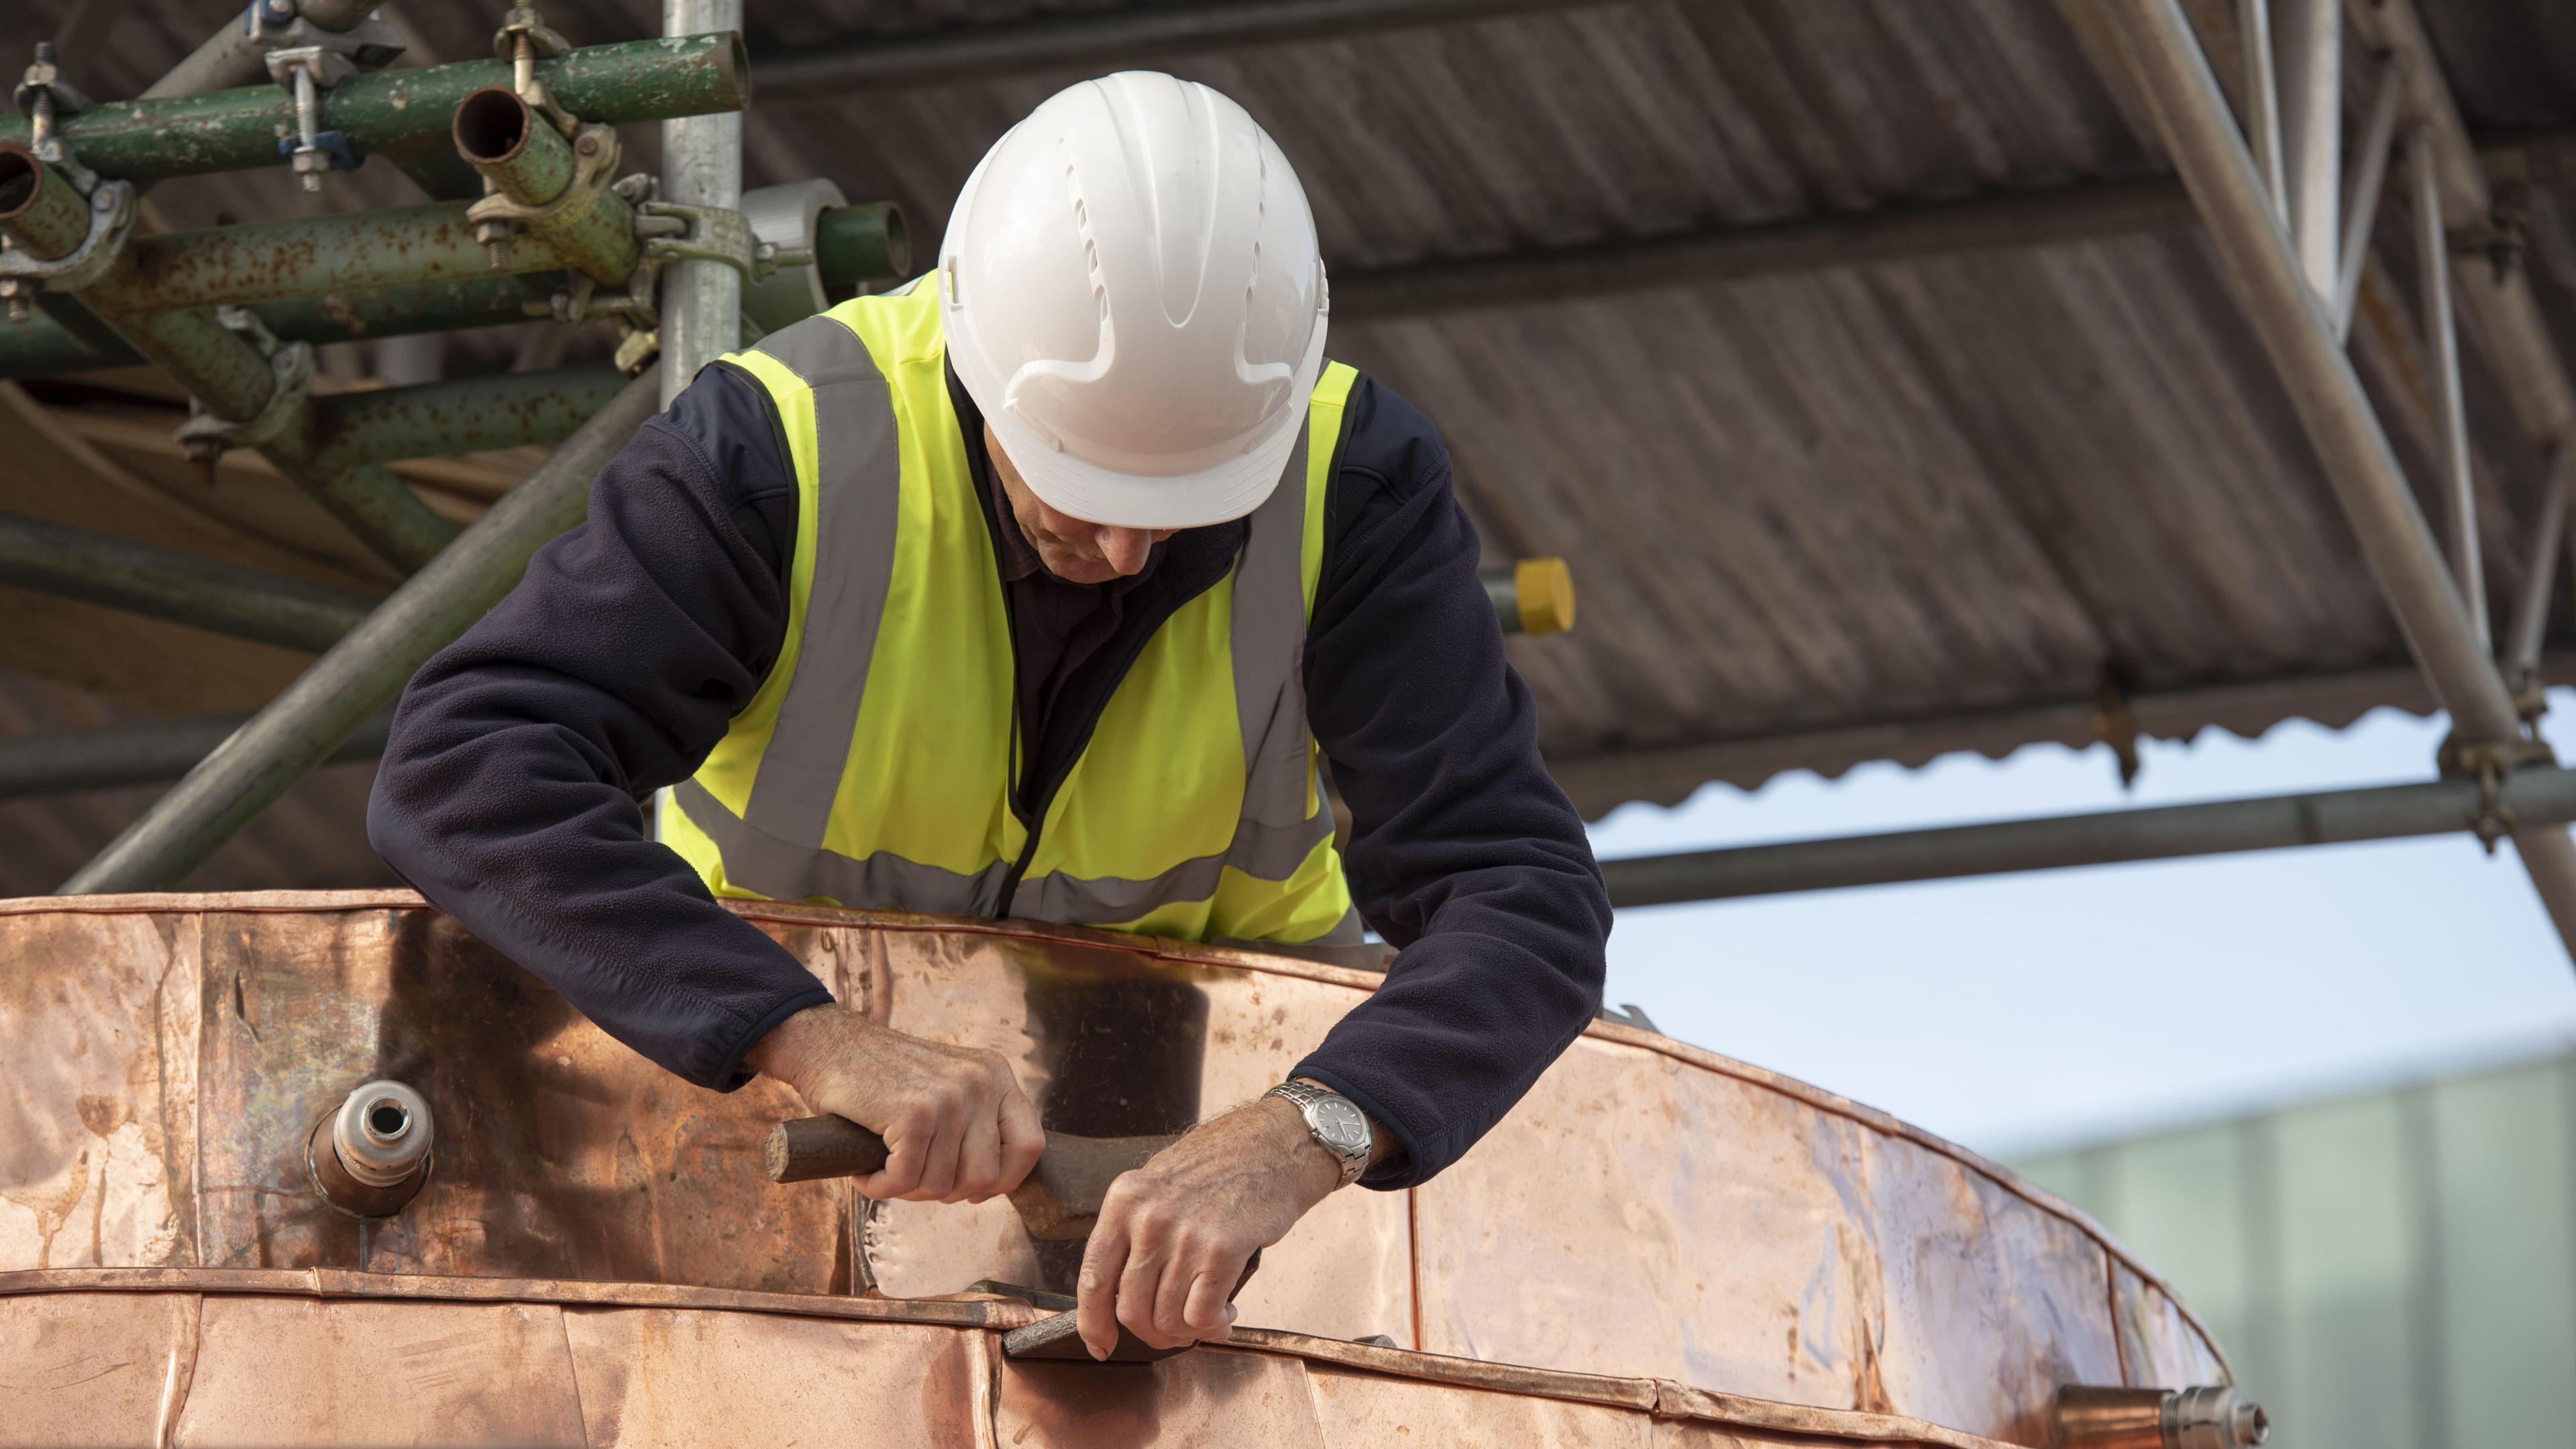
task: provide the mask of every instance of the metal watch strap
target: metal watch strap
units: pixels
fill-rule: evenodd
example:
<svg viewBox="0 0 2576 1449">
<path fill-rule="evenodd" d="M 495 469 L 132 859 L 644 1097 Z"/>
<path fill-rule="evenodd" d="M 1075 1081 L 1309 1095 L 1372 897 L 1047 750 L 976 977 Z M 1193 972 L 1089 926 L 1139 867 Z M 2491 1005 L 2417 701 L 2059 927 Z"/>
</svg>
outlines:
<svg viewBox="0 0 2576 1449">
<path fill-rule="evenodd" d="M 1302 1117 L 1316 1104 L 1329 1099 L 1349 1102 L 1339 1094 L 1291 1079 L 1275 1086 L 1263 1095 L 1283 1098 L 1299 1109 Z M 1348 1153 L 1323 1138 L 1314 1128 L 1310 1117 L 1308 1123 L 1311 1139 L 1336 1156 L 1341 1168 L 1338 1186 L 1348 1186 L 1364 1173 L 1368 1165 L 1369 1153 L 1366 1147 Z"/>
</svg>

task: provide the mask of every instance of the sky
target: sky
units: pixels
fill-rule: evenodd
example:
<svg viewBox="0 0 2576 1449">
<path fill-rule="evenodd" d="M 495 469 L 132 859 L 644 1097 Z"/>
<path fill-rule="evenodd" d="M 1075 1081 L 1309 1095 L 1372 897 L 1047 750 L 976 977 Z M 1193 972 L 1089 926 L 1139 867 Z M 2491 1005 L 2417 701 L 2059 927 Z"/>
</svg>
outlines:
<svg viewBox="0 0 2576 1449">
<path fill-rule="evenodd" d="M 2576 1039 L 2576 974 L 2507 843 L 2491 858 L 2468 834 L 1627 910 L 1612 933 L 1607 1000 L 1640 1005 L 1662 1032 L 1872 1104 L 1995 1158 L 2017 1156 L 2560 1048 Z M 1592 827 L 1601 858 L 1930 826 L 2426 780 L 2447 723 L 2382 709 L 2341 732 L 2290 721 L 2253 742 L 2212 730 L 2191 745 L 2142 741 L 2142 775 L 2124 794 L 2108 751 L 2033 745 L 2000 762 L 1959 754 L 1914 771 L 1880 763 L 1828 783 L 1805 771 L 1774 778 L 1756 793 L 1714 783 L 1675 809 L 1627 804 Z M 2576 692 L 2556 690 L 2542 728 L 2564 757 L 2576 756 Z"/>
</svg>

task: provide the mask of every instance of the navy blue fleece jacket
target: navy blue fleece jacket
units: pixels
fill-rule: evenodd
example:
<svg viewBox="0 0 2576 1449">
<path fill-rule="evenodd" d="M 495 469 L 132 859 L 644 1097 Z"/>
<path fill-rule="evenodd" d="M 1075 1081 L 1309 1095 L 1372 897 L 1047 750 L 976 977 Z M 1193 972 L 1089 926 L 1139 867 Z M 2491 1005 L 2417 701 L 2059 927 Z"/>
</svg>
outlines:
<svg viewBox="0 0 2576 1449">
<path fill-rule="evenodd" d="M 795 491 L 762 392 L 736 373 L 711 367 L 599 475 L 585 523 L 542 549 L 513 593 L 419 672 L 403 697 L 369 808 L 370 839 L 401 876 L 626 1044 L 694 1083 L 726 1091 L 749 1079 L 743 1055 L 774 1024 L 830 995 L 792 956 L 719 906 L 684 861 L 647 838 L 639 801 L 692 773 L 763 680 L 783 637 Z M 1427 418 L 1366 378 L 1354 389 L 1305 659 L 1309 719 L 1355 822 L 1346 867 L 1362 917 L 1399 952 L 1381 989 L 1346 1015 L 1296 1070 L 1342 1090 L 1394 1133 L 1404 1149 L 1367 1179 L 1378 1188 L 1420 1182 L 1454 1162 L 1514 1104 L 1598 1008 L 1610 911 L 1579 819 L 1540 762 L 1532 697 L 1511 667 L 1478 577 L 1476 536 L 1453 495 L 1447 453 Z M 1120 602 L 1118 631 L 1149 630 L 1226 571 L 1241 525 L 1178 534 Z M 1061 702 L 1108 690 L 1116 680 L 1077 662 L 1054 694 Z M 1047 732 L 1066 737 L 1084 711 L 1058 706 Z M 1071 737 L 1039 740 L 1035 755 L 1079 746 Z"/>
</svg>

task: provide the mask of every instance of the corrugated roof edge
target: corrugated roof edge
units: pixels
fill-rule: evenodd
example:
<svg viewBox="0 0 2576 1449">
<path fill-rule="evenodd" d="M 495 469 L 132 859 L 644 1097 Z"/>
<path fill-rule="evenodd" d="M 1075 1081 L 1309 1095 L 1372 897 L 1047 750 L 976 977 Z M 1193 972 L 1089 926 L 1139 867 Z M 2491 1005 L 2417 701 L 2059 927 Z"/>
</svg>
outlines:
<svg viewBox="0 0 2576 1449">
<path fill-rule="evenodd" d="M 1999 761 L 2024 745 L 2050 743 L 2082 749 L 2106 739 L 2108 725 L 2097 702 L 2088 698 L 1820 729 L 1711 740 L 1548 761 L 1551 772 L 1586 820 L 1596 820 L 1621 804 L 1638 801 L 1669 807 L 1680 804 L 1704 784 L 1722 781 L 1751 791 L 1779 774 L 1804 768 L 1830 780 L 1861 764 L 1886 760 L 1916 769 L 1945 754 L 1971 751 Z M 2440 708 L 2420 674 L 2410 666 L 2394 665 L 2337 673 L 2314 673 L 2131 695 L 2125 703 L 2139 737 L 2188 740 L 2213 727 L 2252 740 L 2293 719 L 2342 730 L 2375 708 L 2394 708 L 2422 717 Z M 2576 652 L 2554 652 L 2542 660 L 2541 679 L 2547 685 L 2576 684 Z"/>
</svg>

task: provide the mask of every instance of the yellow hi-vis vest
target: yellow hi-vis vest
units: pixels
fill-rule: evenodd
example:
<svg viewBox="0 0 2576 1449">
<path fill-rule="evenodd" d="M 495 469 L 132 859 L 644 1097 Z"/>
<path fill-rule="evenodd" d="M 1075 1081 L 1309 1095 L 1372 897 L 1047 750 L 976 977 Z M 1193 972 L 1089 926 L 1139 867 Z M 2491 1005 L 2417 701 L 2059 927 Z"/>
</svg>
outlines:
<svg viewBox="0 0 2576 1449">
<path fill-rule="evenodd" d="M 1018 738 L 1013 641 L 992 541 L 948 395 L 938 283 L 932 278 L 898 293 L 854 299 L 726 358 L 768 389 L 796 475 L 798 502 L 788 621 L 776 664 L 697 773 L 666 796 L 659 832 L 719 895 L 1077 923 L 1180 938 L 1356 943 L 1359 929 L 1319 791 L 1302 687 L 1302 651 L 1321 563 L 1325 499 L 1354 370 L 1330 363 L 1314 390 L 1303 435 L 1228 575 L 1163 622 L 1116 687 L 1081 754 L 1028 831 L 1009 802 L 1032 743 Z"/>
</svg>

